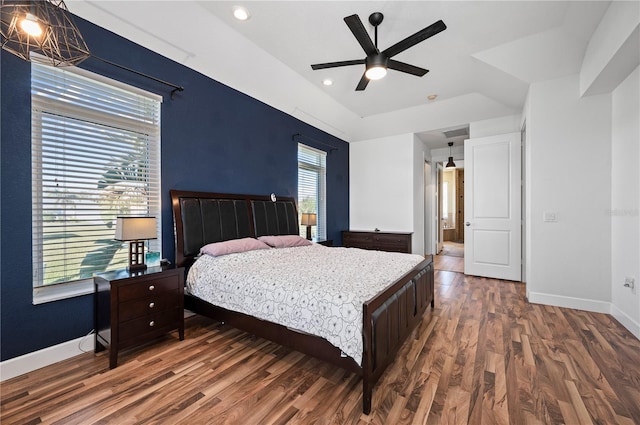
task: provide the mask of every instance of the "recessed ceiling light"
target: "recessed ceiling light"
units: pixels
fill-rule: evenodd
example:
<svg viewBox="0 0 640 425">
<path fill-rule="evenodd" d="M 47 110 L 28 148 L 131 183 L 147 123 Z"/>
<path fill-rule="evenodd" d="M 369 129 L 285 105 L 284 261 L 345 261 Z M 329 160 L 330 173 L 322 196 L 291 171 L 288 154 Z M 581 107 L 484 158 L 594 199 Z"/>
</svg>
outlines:
<svg viewBox="0 0 640 425">
<path fill-rule="evenodd" d="M 436 99 L 439 96 L 436 94 L 432 94 L 427 97 L 428 99 L 428 100 L 432 101 Z"/>
<path fill-rule="evenodd" d="M 236 19 L 241 21 L 245 21 L 249 19 L 250 15 L 247 9 L 241 6 L 235 6 L 233 9 L 233 14 Z"/>
<path fill-rule="evenodd" d="M 331 86 L 333 84 L 333 80 L 332 80 L 328 78 L 322 80 L 322 84 L 326 86 Z"/>
</svg>

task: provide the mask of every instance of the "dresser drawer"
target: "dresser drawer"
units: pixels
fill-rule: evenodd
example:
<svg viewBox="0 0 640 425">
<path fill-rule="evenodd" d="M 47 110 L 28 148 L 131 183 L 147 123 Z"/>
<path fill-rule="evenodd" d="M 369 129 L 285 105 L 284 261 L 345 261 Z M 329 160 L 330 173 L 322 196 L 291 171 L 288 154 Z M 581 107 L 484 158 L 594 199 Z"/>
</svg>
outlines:
<svg viewBox="0 0 640 425">
<path fill-rule="evenodd" d="M 145 334 L 165 333 L 168 328 L 178 328 L 183 315 L 183 309 L 174 309 L 123 322 L 119 324 L 119 342 L 125 342 L 128 340 L 134 340 L 138 343 L 145 339 Z M 146 335 L 152 337 L 155 335 Z"/>
<path fill-rule="evenodd" d="M 372 236 L 370 234 L 358 233 L 348 233 L 344 232 L 343 235 L 343 245 L 346 247 L 354 247 L 366 249 L 371 249 L 373 240 Z"/>
<path fill-rule="evenodd" d="M 155 295 L 161 293 L 179 290 L 180 280 L 177 276 L 167 276 L 150 279 L 147 279 L 143 282 L 137 281 L 137 282 L 121 286 L 118 291 L 118 301 L 121 302 Z"/>
<path fill-rule="evenodd" d="M 136 318 L 173 309 L 180 307 L 181 296 L 176 288 L 175 290 L 160 292 L 152 294 L 147 297 L 120 303 L 118 307 L 119 309 L 119 321 L 127 321 Z"/>
<path fill-rule="evenodd" d="M 377 235 L 373 237 L 374 241 L 374 245 L 380 250 L 387 251 L 403 252 L 407 252 L 408 246 L 408 241 L 407 237 L 400 235 L 387 234 L 385 235 Z"/>
</svg>

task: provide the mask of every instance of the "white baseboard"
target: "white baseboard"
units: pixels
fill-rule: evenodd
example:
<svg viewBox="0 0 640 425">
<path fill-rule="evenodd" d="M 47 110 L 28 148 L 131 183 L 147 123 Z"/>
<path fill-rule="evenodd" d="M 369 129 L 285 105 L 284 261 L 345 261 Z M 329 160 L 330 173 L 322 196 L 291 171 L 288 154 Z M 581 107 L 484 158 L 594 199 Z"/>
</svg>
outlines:
<svg viewBox="0 0 640 425">
<path fill-rule="evenodd" d="M 563 296 L 558 295 L 533 292 L 528 292 L 527 296 L 530 303 L 550 305 L 560 307 L 569 308 L 607 314 L 611 314 L 611 303 L 603 301 Z"/>
<path fill-rule="evenodd" d="M 70 358 L 84 353 L 85 352 L 94 350 L 94 338 L 85 336 L 49 347 L 17 357 L 1 362 L 0 363 L 0 382 L 35 370 Z M 79 348 L 82 343 L 82 350 Z"/>
<path fill-rule="evenodd" d="M 609 302 L 571 297 L 562 296 L 551 294 L 529 292 L 527 295 L 529 302 L 537 304 L 542 304 L 582 310 L 599 313 L 610 314 L 621 324 L 633 334 L 636 338 L 640 339 L 640 324 L 619 309 L 613 304 Z"/>
<path fill-rule="evenodd" d="M 614 304 L 611 304 L 611 315 L 627 329 L 637 338 L 640 339 L 640 323 L 635 321 L 625 313 L 621 310 Z"/>
<path fill-rule="evenodd" d="M 0 363 L 0 382 L 35 370 L 70 358 L 94 350 L 94 337 L 92 333 L 89 335 L 62 343 L 33 352 L 1 362 Z M 185 319 L 196 314 L 186 309 L 184 315 Z"/>
</svg>

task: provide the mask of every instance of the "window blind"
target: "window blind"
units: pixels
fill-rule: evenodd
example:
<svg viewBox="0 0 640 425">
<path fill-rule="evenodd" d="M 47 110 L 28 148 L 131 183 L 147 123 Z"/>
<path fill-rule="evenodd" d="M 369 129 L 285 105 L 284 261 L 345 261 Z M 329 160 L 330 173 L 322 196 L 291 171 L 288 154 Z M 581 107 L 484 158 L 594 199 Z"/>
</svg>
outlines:
<svg viewBox="0 0 640 425">
<path fill-rule="evenodd" d="M 326 239 L 326 152 L 318 150 L 302 144 L 298 144 L 298 204 L 299 214 L 304 213 L 317 213 L 317 226 L 312 227 L 312 238 L 320 240 Z M 300 225 L 300 236 L 306 236 L 306 226 Z"/>
<path fill-rule="evenodd" d="M 116 216 L 156 216 L 158 225 L 158 239 L 150 241 L 149 249 L 157 251 L 161 245 L 160 194 L 160 113 L 161 97 L 74 67 L 61 69 L 32 62 L 31 74 L 32 118 L 32 195 L 33 283 L 35 287 L 91 278 L 92 273 L 126 267 L 128 263 L 128 244 L 114 240 Z"/>
</svg>

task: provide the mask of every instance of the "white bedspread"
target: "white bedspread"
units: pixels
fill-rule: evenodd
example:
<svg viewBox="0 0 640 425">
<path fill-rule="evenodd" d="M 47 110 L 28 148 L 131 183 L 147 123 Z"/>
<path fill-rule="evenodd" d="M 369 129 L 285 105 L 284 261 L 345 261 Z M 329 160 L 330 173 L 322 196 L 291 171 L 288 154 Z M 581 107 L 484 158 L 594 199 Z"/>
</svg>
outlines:
<svg viewBox="0 0 640 425">
<path fill-rule="evenodd" d="M 215 257 L 205 255 L 200 257 L 190 269 L 186 282 L 187 292 L 220 307 L 243 313 L 325 338 L 361 365 L 363 347 L 362 334 L 362 305 L 390 284 L 396 281 L 424 259 L 417 255 L 373 251 L 351 248 L 331 248 L 315 244 L 309 246 L 252 251 Z"/>
</svg>

